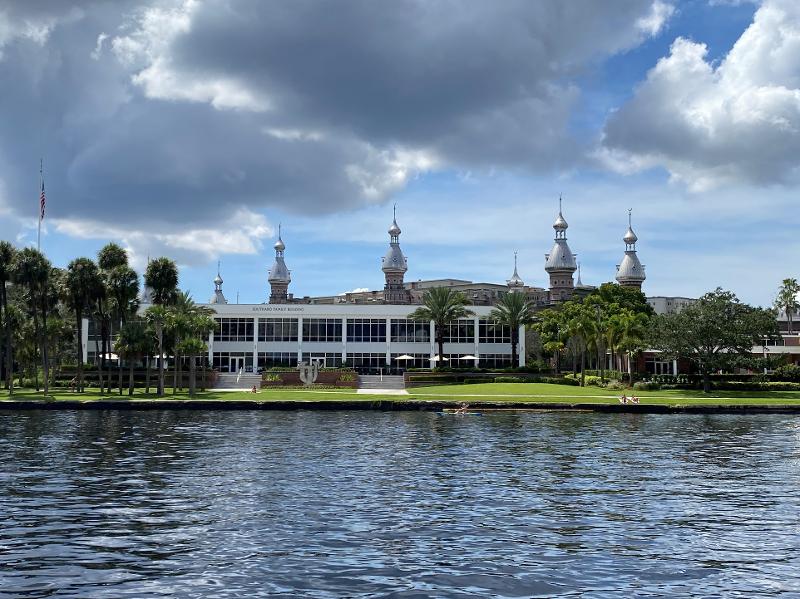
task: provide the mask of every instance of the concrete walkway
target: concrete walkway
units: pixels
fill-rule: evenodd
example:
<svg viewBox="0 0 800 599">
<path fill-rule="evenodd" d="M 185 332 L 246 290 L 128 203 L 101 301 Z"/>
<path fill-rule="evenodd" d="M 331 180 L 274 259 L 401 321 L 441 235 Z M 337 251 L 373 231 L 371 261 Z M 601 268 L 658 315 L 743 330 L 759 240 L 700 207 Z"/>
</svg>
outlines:
<svg viewBox="0 0 800 599">
<path fill-rule="evenodd" d="M 357 389 L 356 393 L 362 395 L 395 395 L 393 396 L 409 395 L 408 391 L 404 389 L 389 389 L 367 388 L 363 388 L 361 389 Z"/>
</svg>

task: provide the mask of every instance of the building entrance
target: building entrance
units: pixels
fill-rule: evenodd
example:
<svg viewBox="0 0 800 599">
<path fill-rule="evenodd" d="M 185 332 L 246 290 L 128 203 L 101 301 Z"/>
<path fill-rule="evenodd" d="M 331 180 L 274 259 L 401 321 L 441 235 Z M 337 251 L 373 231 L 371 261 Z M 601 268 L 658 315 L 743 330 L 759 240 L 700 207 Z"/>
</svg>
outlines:
<svg viewBox="0 0 800 599">
<path fill-rule="evenodd" d="M 239 372 L 239 370 L 244 368 L 245 362 L 245 357 L 230 357 L 230 363 L 229 372 L 234 373 Z"/>
</svg>

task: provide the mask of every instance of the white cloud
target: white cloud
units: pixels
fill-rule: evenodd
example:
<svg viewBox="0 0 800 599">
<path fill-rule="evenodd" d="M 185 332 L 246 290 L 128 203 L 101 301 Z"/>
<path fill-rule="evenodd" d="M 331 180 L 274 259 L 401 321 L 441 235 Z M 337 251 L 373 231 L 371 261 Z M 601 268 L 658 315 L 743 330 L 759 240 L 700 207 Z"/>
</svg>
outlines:
<svg viewBox="0 0 800 599">
<path fill-rule="evenodd" d="M 675 40 L 668 55 L 660 60 L 636 91 L 633 99 L 610 117 L 605 129 L 604 146 L 600 153 L 605 164 L 623 172 L 658 166 L 666 167 L 674 180 L 684 182 L 694 191 L 703 191 L 721 185 L 739 182 L 762 183 L 783 183 L 797 181 L 800 150 L 800 4 L 793 0 L 769 0 L 755 12 L 754 20 L 727 55 L 717 65 L 707 59 L 708 47 L 704 44 L 680 37 Z"/>
<path fill-rule="evenodd" d="M 668 20 L 671 18 L 675 11 L 675 7 L 671 4 L 660 0 L 656 0 L 652 5 L 649 14 L 637 20 L 636 25 L 639 30 L 650 36 L 655 36 L 660 32 Z"/>
<path fill-rule="evenodd" d="M 132 230 L 110 226 L 104 223 L 84 220 L 60 219 L 53 220 L 57 232 L 78 238 L 89 239 L 116 239 L 129 250 L 133 266 L 140 268 L 146 265 L 147 256 L 166 255 L 171 257 L 181 264 L 192 265 L 204 264 L 223 254 L 253 255 L 262 249 L 262 239 L 270 237 L 274 234 L 274 229 L 263 216 L 241 208 L 228 220 L 220 223 L 215 228 L 176 228 L 176 231 L 158 231 Z"/>
</svg>

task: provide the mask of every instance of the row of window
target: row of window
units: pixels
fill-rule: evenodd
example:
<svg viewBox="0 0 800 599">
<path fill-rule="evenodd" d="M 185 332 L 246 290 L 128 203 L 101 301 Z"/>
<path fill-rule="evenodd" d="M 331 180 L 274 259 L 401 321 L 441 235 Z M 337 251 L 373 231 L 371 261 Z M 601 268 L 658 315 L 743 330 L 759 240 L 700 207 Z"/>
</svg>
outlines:
<svg viewBox="0 0 800 599">
<path fill-rule="evenodd" d="M 298 319 L 284 318 L 271 318 L 258 320 L 258 342 L 297 342 L 299 337 Z M 342 319 L 330 318 L 304 319 L 302 327 L 302 340 L 310 342 L 341 342 L 343 333 L 342 326 Z M 385 319 L 346 319 L 346 342 L 386 342 L 387 332 Z M 430 326 L 427 322 L 404 319 L 391 319 L 389 333 L 391 343 L 430 343 Z M 246 318 L 219 318 L 214 334 L 214 341 L 250 342 L 254 341 L 254 320 Z M 479 320 L 478 341 L 482 343 L 511 343 L 510 328 L 487 320 Z M 449 343 L 473 343 L 475 339 L 475 326 L 473 320 L 461 320 L 447 326 L 444 333 L 444 342 Z"/>
</svg>

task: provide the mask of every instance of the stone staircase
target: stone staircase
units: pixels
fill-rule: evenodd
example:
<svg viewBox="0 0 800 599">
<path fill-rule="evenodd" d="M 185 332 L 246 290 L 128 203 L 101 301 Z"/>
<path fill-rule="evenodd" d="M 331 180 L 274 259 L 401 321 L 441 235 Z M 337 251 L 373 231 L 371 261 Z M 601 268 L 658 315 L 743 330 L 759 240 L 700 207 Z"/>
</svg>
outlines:
<svg viewBox="0 0 800 599">
<path fill-rule="evenodd" d="M 217 382 L 213 390 L 238 390 L 242 389 L 249 390 L 255 385 L 257 389 L 261 389 L 261 382 L 262 378 L 260 374 L 248 373 L 243 373 L 239 375 L 236 373 L 219 373 Z"/>
<path fill-rule="evenodd" d="M 384 390 L 388 389 L 397 390 L 401 390 L 405 389 L 405 382 L 403 376 L 389 375 L 385 375 L 381 376 L 377 375 L 359 375 L 358 388 L 361 389 L 379 389 Z"/>
</svg>

